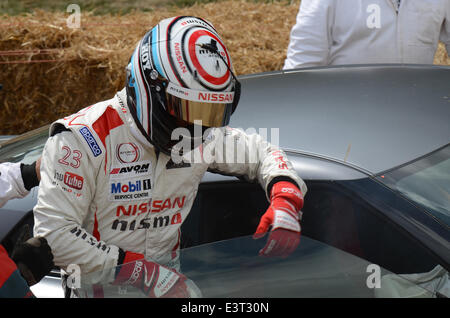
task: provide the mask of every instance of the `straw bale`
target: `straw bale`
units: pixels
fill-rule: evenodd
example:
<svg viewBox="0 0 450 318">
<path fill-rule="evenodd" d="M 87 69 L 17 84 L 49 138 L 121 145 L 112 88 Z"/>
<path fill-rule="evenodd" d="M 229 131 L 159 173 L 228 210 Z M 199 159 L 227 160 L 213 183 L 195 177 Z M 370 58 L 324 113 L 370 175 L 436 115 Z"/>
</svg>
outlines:
<svg viewBox="0 0 450 318">
<path fill-rule="evenodd" d="M 450 65 L 450 56 L 449 58 L 450 53 L 450 51 L 448 55 L 443 43 L 439 43 L 439 45 L 435 56 L 434 63 L 434 64 L 441 65 Z"/>
<path fill-rule="evenodd" d="M 72 29 L 67 26 L 68 13 L 39 11 L 22 16 L 2 16 L 0 24 L 0 81 L 4 89 L 0 91 L 1 121 L 0 134 L 18 134 L 41 126 L 91 104 L 111 97 L 124 86 L 125 75 L 124 68 L 139 39 L 154 25 L 164 18 L 179 15 L 190 15 L 201 16 L 213 23 L 230 51 L 236 73 L 245 74 L 269 71 L 281 69 L 284 62 L 290 30 L 295 21 L 300 0 L 262 3 L 242 0 L 225 0 L 206 4 L 198 4 L 185 8 L 159 8 L 151 12 L 135 12 L 124 15 L 112 15 L 96 16 L 87 12 L 82 12 L 80 29 Z M 449 65 L 450 61 L 445 55 L 445 49 L 441 44 L 435 62 Z"/>
</svg>

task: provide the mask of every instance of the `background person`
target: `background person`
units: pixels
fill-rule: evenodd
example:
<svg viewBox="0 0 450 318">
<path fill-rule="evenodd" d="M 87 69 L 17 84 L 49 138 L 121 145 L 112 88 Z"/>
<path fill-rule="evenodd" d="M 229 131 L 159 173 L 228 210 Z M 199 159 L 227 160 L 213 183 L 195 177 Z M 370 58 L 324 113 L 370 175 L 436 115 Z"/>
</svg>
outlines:
<svg viewBox="0 0 450 318">
<path fill-rule="evenodd" d="M 302 0 L 296 22 L 291 31 L 289 44 L 283 69 L 331 65 L 393 63 L 432 64 L 440 39 L 445 45 L 448 53 L 450 49 L 450 0 L 354 0 L 350 1 L 330 0 Z"/>
<path fill-rule="evenodd" d="M 266 246 L 259 252 L 266 256 L 287 256 L 298 246 L 300 238 L 299 212 L 307 189 L 303 181 L 297 174 L 283 152 L 257 135 L 247 135 L 242 131 L 226 127 L 239 99 L 240 85 L 233 73 L 229 53 L 213 26 L 201 18 L 180 16 L 163 20 L 146 34 L 138 44 L 127 67 L 126 87 L 111 99 L 88 107 L 51 125 L 49 138 L 43 151 L 42 178 L 37 205 L 34 210 L 36 233 L 47 238 L 55 256 L 55 264 L 65 269 L 70 264 L 78 264 L 82 274 L 101 272 L 92 282 L 111 282 L 135 286 L 150 297 L 179 297 L 195 296 L 196 292 L 187 279 L 179 271 L 180 228 L 190 211 L 203 175 L 207 170 L 240 176 L 252 181 L 259 181 L 271 202 L 254 236 L 259 237 L 270 231 Z M 179 154 L 178 140 L 172 140 L 172 133 L 179 128 L 186 134 L 181 139 L 194 147 L 182 155 L 196 154 L 200 161 L 187 159 L 181 165 L 173 162 L 174 154 Z M 231 150 L 239 144 L 251 156 L 256 158 L 255 162 L 233 162 L 234 156 L 223 161 L 220 152 Z M 211 162 L 204 161 L 206 153 L 210 155 Z M 200 137 L 194 134 L 198 128 L 201 132 Z"/>
</svg>

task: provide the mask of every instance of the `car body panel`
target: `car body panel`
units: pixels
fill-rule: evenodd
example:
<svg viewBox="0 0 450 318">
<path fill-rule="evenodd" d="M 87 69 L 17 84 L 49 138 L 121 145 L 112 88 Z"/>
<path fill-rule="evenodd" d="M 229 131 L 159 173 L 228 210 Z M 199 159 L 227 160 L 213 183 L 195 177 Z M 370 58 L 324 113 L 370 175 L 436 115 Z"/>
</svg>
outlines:
<svg viewBox="0 0 450 318">
<path fill-rule="evenodd" d="M 64 298 L 64 291 L 62 287 L 62 284 L 60 271 L 55 269 L 48 275 L 44 277 L 41 281 L 34 285 L 29 288 L 37 298 Z"/>
<path fill-rule="evenodd" d="M 8 141 L 8 140 L 16 137 L 18 135 L 0 135 L 0 144 L 6 142 L 4 141 Z"/>
<path fill-rule="evenodd" d="M 275 72 L 245 77 L 242 81 L 242 94 L 239 106 L 231 119 L 231 126 L 245 128 L 279 128 L 278 140 L 281 147 L 318 155 L 348 163 L 372 174 L 377 174 L 424 155 L 447 144 L 450 139 L 450 67 L 439 66 L 399 65 L 380 65 L 376 66 L 346 66 L 303 69 L 281 72 Z"/>
<path fill-rule="evenodd" d="M 331 159 L 311 154 L 301 153 L 297 151 L 293 151 L 288 149 L 284 149 L 297 172 L 303 179 L 308 180 L 352 180 L 365 178 L 368 176 L 367 172 L 363 171 L 356 167 L 344 162 L 341 162 L 335 159 Z"/>
<path fill-rule="evenodd" d="M 0 242 L 2 242 L 6 236 L 10 233 L 17 224 L 19 224 L 24 217 L 27 216 L 29 209 L 29 204 L 33 204 L 29 200 L 23 203 L 28 208 L 20 210 L 12 210 L 5 208 L 0 209 Z"/>
</svg>

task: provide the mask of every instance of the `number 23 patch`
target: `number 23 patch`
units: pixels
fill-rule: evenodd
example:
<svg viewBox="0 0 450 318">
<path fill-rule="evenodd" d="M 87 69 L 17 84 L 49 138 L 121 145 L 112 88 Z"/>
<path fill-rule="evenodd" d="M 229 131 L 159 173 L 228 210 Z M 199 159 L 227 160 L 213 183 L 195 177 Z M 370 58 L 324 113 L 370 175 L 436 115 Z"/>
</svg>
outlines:
<svg viewBox="0 0 450 318">
<path fill-rule="evenodd" d="M 58 163 L 59 163 L 66 166 L 70 166 L 76 169 L 80 167 L 81 163 L 82 156 L 83 156 L 81 151 L 77 150 L 72 150 L 70 147 L 66 146 L 62 146 L 62 151 L 63 155 L 59 160 L 58 158 Z"/>
</svg>

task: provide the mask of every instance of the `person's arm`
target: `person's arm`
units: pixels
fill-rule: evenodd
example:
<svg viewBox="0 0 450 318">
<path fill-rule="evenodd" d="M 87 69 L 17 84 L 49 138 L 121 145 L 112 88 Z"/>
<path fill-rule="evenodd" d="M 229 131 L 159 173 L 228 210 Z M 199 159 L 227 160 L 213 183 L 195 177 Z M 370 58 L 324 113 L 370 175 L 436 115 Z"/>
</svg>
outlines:
<svg viewBox="0 0 450 318">
<path fill-rule="evenodd" d="M 1 164 L 0 165 L 0 207 L 7 203 L 9 200 L 26 196 L 30 192 L 25 187 L 21 172 L 21 163 L 14 163 L 6 162 Z"/>
<path fill-rule="evenodd" d="M 301 67 L 323 66 L 328 64 L 330 46 L 332 41 L 331 36 L 331 29 L 333 21 L 333 0 L 302 0 L 295 24 L 292 29 L 290 35 L 290 42 L 288 46 L 287 53 L 283 69 L 291 69 Z"/>
<path fill-rule="evenodd" d="M 267 199 L 270 200 L 270 196 L 272 187 L 276 182 L 283 181 L 292 182 L 305 194 L 307 190 L 305 183 L 298 175 L 284 152 L 277 146 L 270 143 L 257 133 L 248 134 L 242 130 L 228 127 L 213 129 L 211 142 L 206 142 L 202 149 L 204 161 L 209 164 L 208 171 L 216 172 L 222 174 L 242 177 L 250 182 L 258 181 L 266 192 Z"/>
<path fill-rule="evenodd" d="M 105 173 L 94 164 L 87 147 L 76 138 L 75 133 L 68 131 L 62 131 L 49 138 L 46 144 L 42 155 L 41 172 L 41 180 L 37 204 L 34 209 L 35 226 L 34 231 L 35 235 L 45 237 L 52 249 L 55 265 L 59 266 L 64 269 L 71 264 L 75 264 L 79 266 L 83 274 L 115 267 L 118 259 L 118 246 L 108 245 L 104 242 L 99 240 L 83 228 L 96 187 L 95 179 L 98 173 Z M 109 275 L 110 271 L 105 271 L 104 275 Z M 98 279 L 105 278 L 99 275 Z"/>
<path fill-rule="evenodd" d="M 203 151 L 204 160 L 209 163 L 209 171 L 242 177 L 250 181 L 258 181 L 264 190 L 270 203 L 270 207 L 263 216 L 254 237 L 258 239 L 270 230 L 270 234 L 265 248 L 261 251 L 261 255 L 270 256 L 286 256 L 294 250 L 299 242 L 300 233 L 299 214 L 303 204 L 303 198 L 307 191 L 305 183 L 298 175 L 282 150 L 266 141 L 259 134 L 247 134 L 241 130 L 226 127 L 222 129 L 216 129 L 213 135 L 212 142 L 205 144 Z"/>
<path fill-rule="evenodd" d="M 5 162 L 0 164 L 0 208 L 11 199 L 22 198 L 26 196 L 33 187 L 39 185 L 39 178 L 38 171 L 40 164 L 40 158 L 38 161 L 31 164 Z"/>
</svg>

